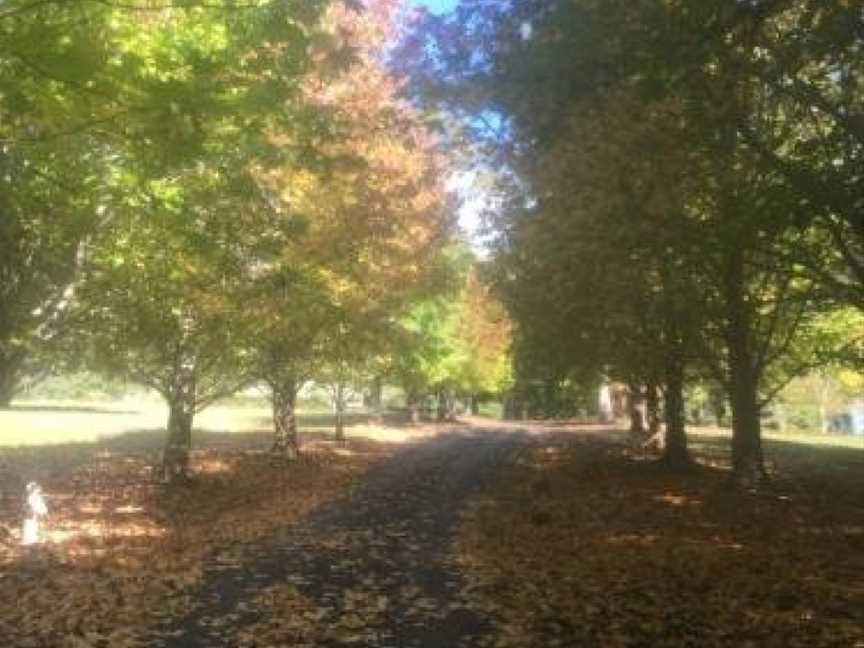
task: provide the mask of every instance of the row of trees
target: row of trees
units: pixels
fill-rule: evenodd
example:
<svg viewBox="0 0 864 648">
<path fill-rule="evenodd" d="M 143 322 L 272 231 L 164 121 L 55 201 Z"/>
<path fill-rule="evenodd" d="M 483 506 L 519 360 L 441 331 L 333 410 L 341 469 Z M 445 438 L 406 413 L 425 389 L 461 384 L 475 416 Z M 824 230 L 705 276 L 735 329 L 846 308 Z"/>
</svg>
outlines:
<svg viewBox="0 0 864 648">
<path fill-rule="evenodd" d="M 298 388 L 311 378 L 333 386 L 337 407 L 350 389 L 371 376 L 400 375 L 414 392 L 449 386 L 453 373 L 425 374 L 405 359 L 429 353 L 413 326 L 417 311 L 448 297 L 490 299 L 452 260 L 451 206 L 443 185 L 452 161 L 440 151 L 424 116 L 400 98 L 400 81 L 385 66 L 387 52 L 399 29 L 399 6 L 391 0 L 284 3 L 272 1 L 187 3 L 37 2 L 15 0 L 0 7 L 0 334 L 0 404 L 7 404 L 27 382 L 57 370 L 87 367 L 148 386 L 162 395 L 169 407 L 166 477 L 185 478 L 194 413 L 249 384 L 265 382 L 271 393 L 277 450 L 293 455 L 298 450 L 294 409 Z M 458 384 L 480 391 L 486 384 L 472 378 Z"/>
<path fill-rule="evenodd" d="M 731 404 L 735 474 L 746 481 L 764 475 L 759 411 L 792 378 L 828 362 L 860 363 L 864 318 L 864 200 L 860 190 L 864 159 L 864 19 L 857 3 L 804 0 L 708 0 L 697 3 L 669 3 L 652 0 L 573 1 L 492 3 L 464 0 L 450 17 L 427 16 L 406 45 L 411 71 L 427 99 L 458 115 L 488 152 L 486 164 L 497 169 L 497 287 L 515 323 L 517 381 L 560 381 L 575 373 L 601 376 L 630 385 L 632 398 L 655 404 L 662 393 L 667 437 L 665 460 L 675 468 L 688 465 L 683 396 L 685 385 L 696 379 L 721 386 Z"/>
</svg>

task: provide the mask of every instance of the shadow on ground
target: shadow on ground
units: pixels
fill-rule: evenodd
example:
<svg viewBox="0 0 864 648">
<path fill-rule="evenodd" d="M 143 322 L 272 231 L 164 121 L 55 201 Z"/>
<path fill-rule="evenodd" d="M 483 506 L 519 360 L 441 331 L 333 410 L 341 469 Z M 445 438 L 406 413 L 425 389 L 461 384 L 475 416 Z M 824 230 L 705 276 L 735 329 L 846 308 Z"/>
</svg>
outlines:
<svg viewBox="0 0 864 648">
<path fill-rule="evenodd" d="M 485 484 L 510 457 L 523 435 L 486 430 L 447 432 L 401 449 L 392 458 L 373 468 L 349 496 L 312 514 L 299 525 L 283 529 L 258 546 L 248 548 L 242 561 L 233 553 L 214 556 L 201 589 L 194 595 L 201 605 L 192 615 L 166 630 L 173 636 L 158 642 L 155 636 L 150 643 L 173 648 L 195 648 L 207 646 L 250 645 L 366 646 L 413 646 L 421 648 L 489 645 L 493 632 L 494 621 L 468 601 L 460 575 L 450 562 L 455 523 L 468 497 Z M 288 586 L 304 599 L 313 622 L 297 636 L 268 636 L 268 613 L 256 605 L 258 594 L 275 586 Z M 243 637 L 257 637 L 258 643 L 243 643 Z"/>
</svg>

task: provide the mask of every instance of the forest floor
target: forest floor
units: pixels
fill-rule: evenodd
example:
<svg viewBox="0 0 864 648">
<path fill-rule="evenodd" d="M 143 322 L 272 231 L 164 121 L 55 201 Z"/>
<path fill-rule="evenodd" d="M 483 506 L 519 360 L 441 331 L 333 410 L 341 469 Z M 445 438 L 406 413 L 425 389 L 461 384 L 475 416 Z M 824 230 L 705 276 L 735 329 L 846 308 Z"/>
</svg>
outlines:
<svg viewBox="0 0 864 648">
<path fill-rule="evenodd" d="M 714 430 L 698 430 L 691 434 L 691 449 L 698 464 L 685 475 L 664 472 L 647 452 L 628 448 L 624 434 L 585 434 L 572 430 L 535 437 L 463 515 L 457 546 L 460 566 L 481 605 L 500 622 L 497 646 L 689 646 L 864 647 L 864 447 L 857 448 L 854 440 L 822 438 L 818 444 L 774 437 L 765 444 L 772 480 L 754 491 L 735 487 L 728 477 L 728 436 Z"/>
<path fill-rule="evenodd" d="M 436 430 L 420 426 L 369 425 L 357 419 L 349 429 L 348 443 L 333 443 L 323 416 L 303 417 L 304 455 L 286 469 L 268 453 L 273 436 L 261 428 L 267 423 L 260 411 L 223 408 L 210 413 L 210 423 L 241 422 L 240 432 L 195 430 L 192 466 L 194 478 L 190 487 L 168 488 L 154 479 L 165 432 L 157 429 L 122 432 L 125 423 L 140 424 L 141 413 L 110 408 L 65 405 L 40 407 L 20 406 L 0 412 L 3 437 L 10 444 L 0 448 L 0 646 L 46 648 L 108 646 L 112 648 L 151 645 L 144 637 L 191 612 L 206 571 L 214 560 L 241 562 L 266 538 L 331 501 L 345 496 L 371 466 L 391 455 L 401 444 L 428 436 Z M 49 513 L 43 524 L 41 545 L 28 547 L 20 546 L 25 486 L 31 480 L 42 485 Z M 62 444 L 61 423 L 65 417 L 72 442 Z M 30 427 L 31 437 L 10 423 L 25 421 Z"/>
<path fill-rule="evenodd" d="M 539 647 L 544 646 L 864 646 L 864 450 L 778 441 L 768 443 L 774 477 L 769 486 L 751 492 L 730 486 L 724 436 L 706 429 L 691 436 L 698 467 L 684 475 L 664 474 L 644 451 L 629 449 L 624 433 L 593 427 L 549 423 L 512 426 L 478 420 L 459 426 L 353 426 L 347 444 L 337 445 L 318 432 L 306 433 L 306 459 L 286 470 L 268 457 L 268 434 L 196 432 L 195 480 L 190 488 L 166 489 L 153 483 L 151 472 L 161 435 L 140 431 L 86 443 L 0 449 L 0 636 L 3 646 L 39 648 L 341 646 L 452 648 L 459 646 Z M 33 549 L 17 545 L 24 477 L 40 479 L 48 498 L 47 543 Z"/>
</svg>

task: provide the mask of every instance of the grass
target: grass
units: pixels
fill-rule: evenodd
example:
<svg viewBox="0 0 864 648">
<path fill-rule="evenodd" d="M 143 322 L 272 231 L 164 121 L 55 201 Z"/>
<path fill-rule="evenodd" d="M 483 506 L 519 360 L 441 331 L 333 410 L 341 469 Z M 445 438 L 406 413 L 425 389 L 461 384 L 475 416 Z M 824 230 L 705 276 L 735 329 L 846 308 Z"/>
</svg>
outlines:
<svg viewBox="0 0 864 648">
<path fill-rule="evenodd" d="M 164 430 L 167 418 L 167 408 L 158 401 L 141 399 L 132 401 L 101 402 L 81 401 L 17 401 L 10 409 L 0 410 L 0 446 L 35 446 L 71 443 L 95 443 L 134 431 L 151 430 Z M 204 432 L 230 432 L 234 434 L 261 433 L 271 429 L 270 409 L 260 401 L 256 403 L 224 404 L 213 405 L 195 417 L 195 429 Z M 333 427 L 333 416 L 326 411 L 300 409 L 299 424 L 302 429 L 320 431 Z M 348 426 L 368 422 L 368 416 L 361 412 L 351 412 L 347 418 Z"/>
<path fill-rule="evenodd" d="M 831 447 L 864 450 L 864 436 L 829 434 L 824 434 L 817 432 L 788 432 L 783 434 L 766 430 L 763 434 L 763 438 L 766 442 L 766 446 L 770 447 L 774 444 L 781 443 L 793 443 L 801 445 L 819 447 Z M 714 437 L 727 439 L 731 437 L 731 432 L 728 428 L 706 427 L 696 427 L 688 427 L 688 433 L 691 438 Z"/>
</svg>

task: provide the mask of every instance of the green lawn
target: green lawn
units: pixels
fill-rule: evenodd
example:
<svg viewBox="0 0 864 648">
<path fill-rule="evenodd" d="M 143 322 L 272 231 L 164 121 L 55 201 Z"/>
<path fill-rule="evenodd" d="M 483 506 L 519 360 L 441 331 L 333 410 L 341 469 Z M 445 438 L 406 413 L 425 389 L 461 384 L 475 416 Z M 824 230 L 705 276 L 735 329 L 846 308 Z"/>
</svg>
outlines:
<svg viewBox="0 0 864 648">
<path fill-rule="evenodd" d="M 824 435 L 819 433 L 803 434 L 781 434 L 766 432 L 763 439 L 764 451 L 767 467 L 779 477 L 793 477 L 799 481 L 808 483 L 814 488 L 820 488 L 820 481 L 849 478 L 842 487 L 864 495 L 864 437 L 845 435 Z M 689 444 L 694 456 L 709 464 L 725 467 L 730 466 L 731 435 L 728 430 L 713 428 L 694 428 L 689 431 Z"/>
<path fill-rule="evenodd" d="M 17 401 L 12 408 L 0 411 L 0 446 L 32 446 L 77 443 L 89 443 L 134 432 L 164 430 L 167 418 L 167 408 L 157 401 L 143 400 L 136 401 L 100 402 L 72 401 Z M 195 430 L 207 432 L 230 432 L 234 434 L 246 434 L 268 432 L 271 428 L 270 412 L 265 403 L 229 404 L 212 406 L 196 416 Z M 332 417 L 328 412 L 300 410 L 300 426 L 304 431 L 332 428 Z M 362 413 L 351 413 L 348 418 L 348 424 L 365 422 L 367 417 Z"/>
</svg>

